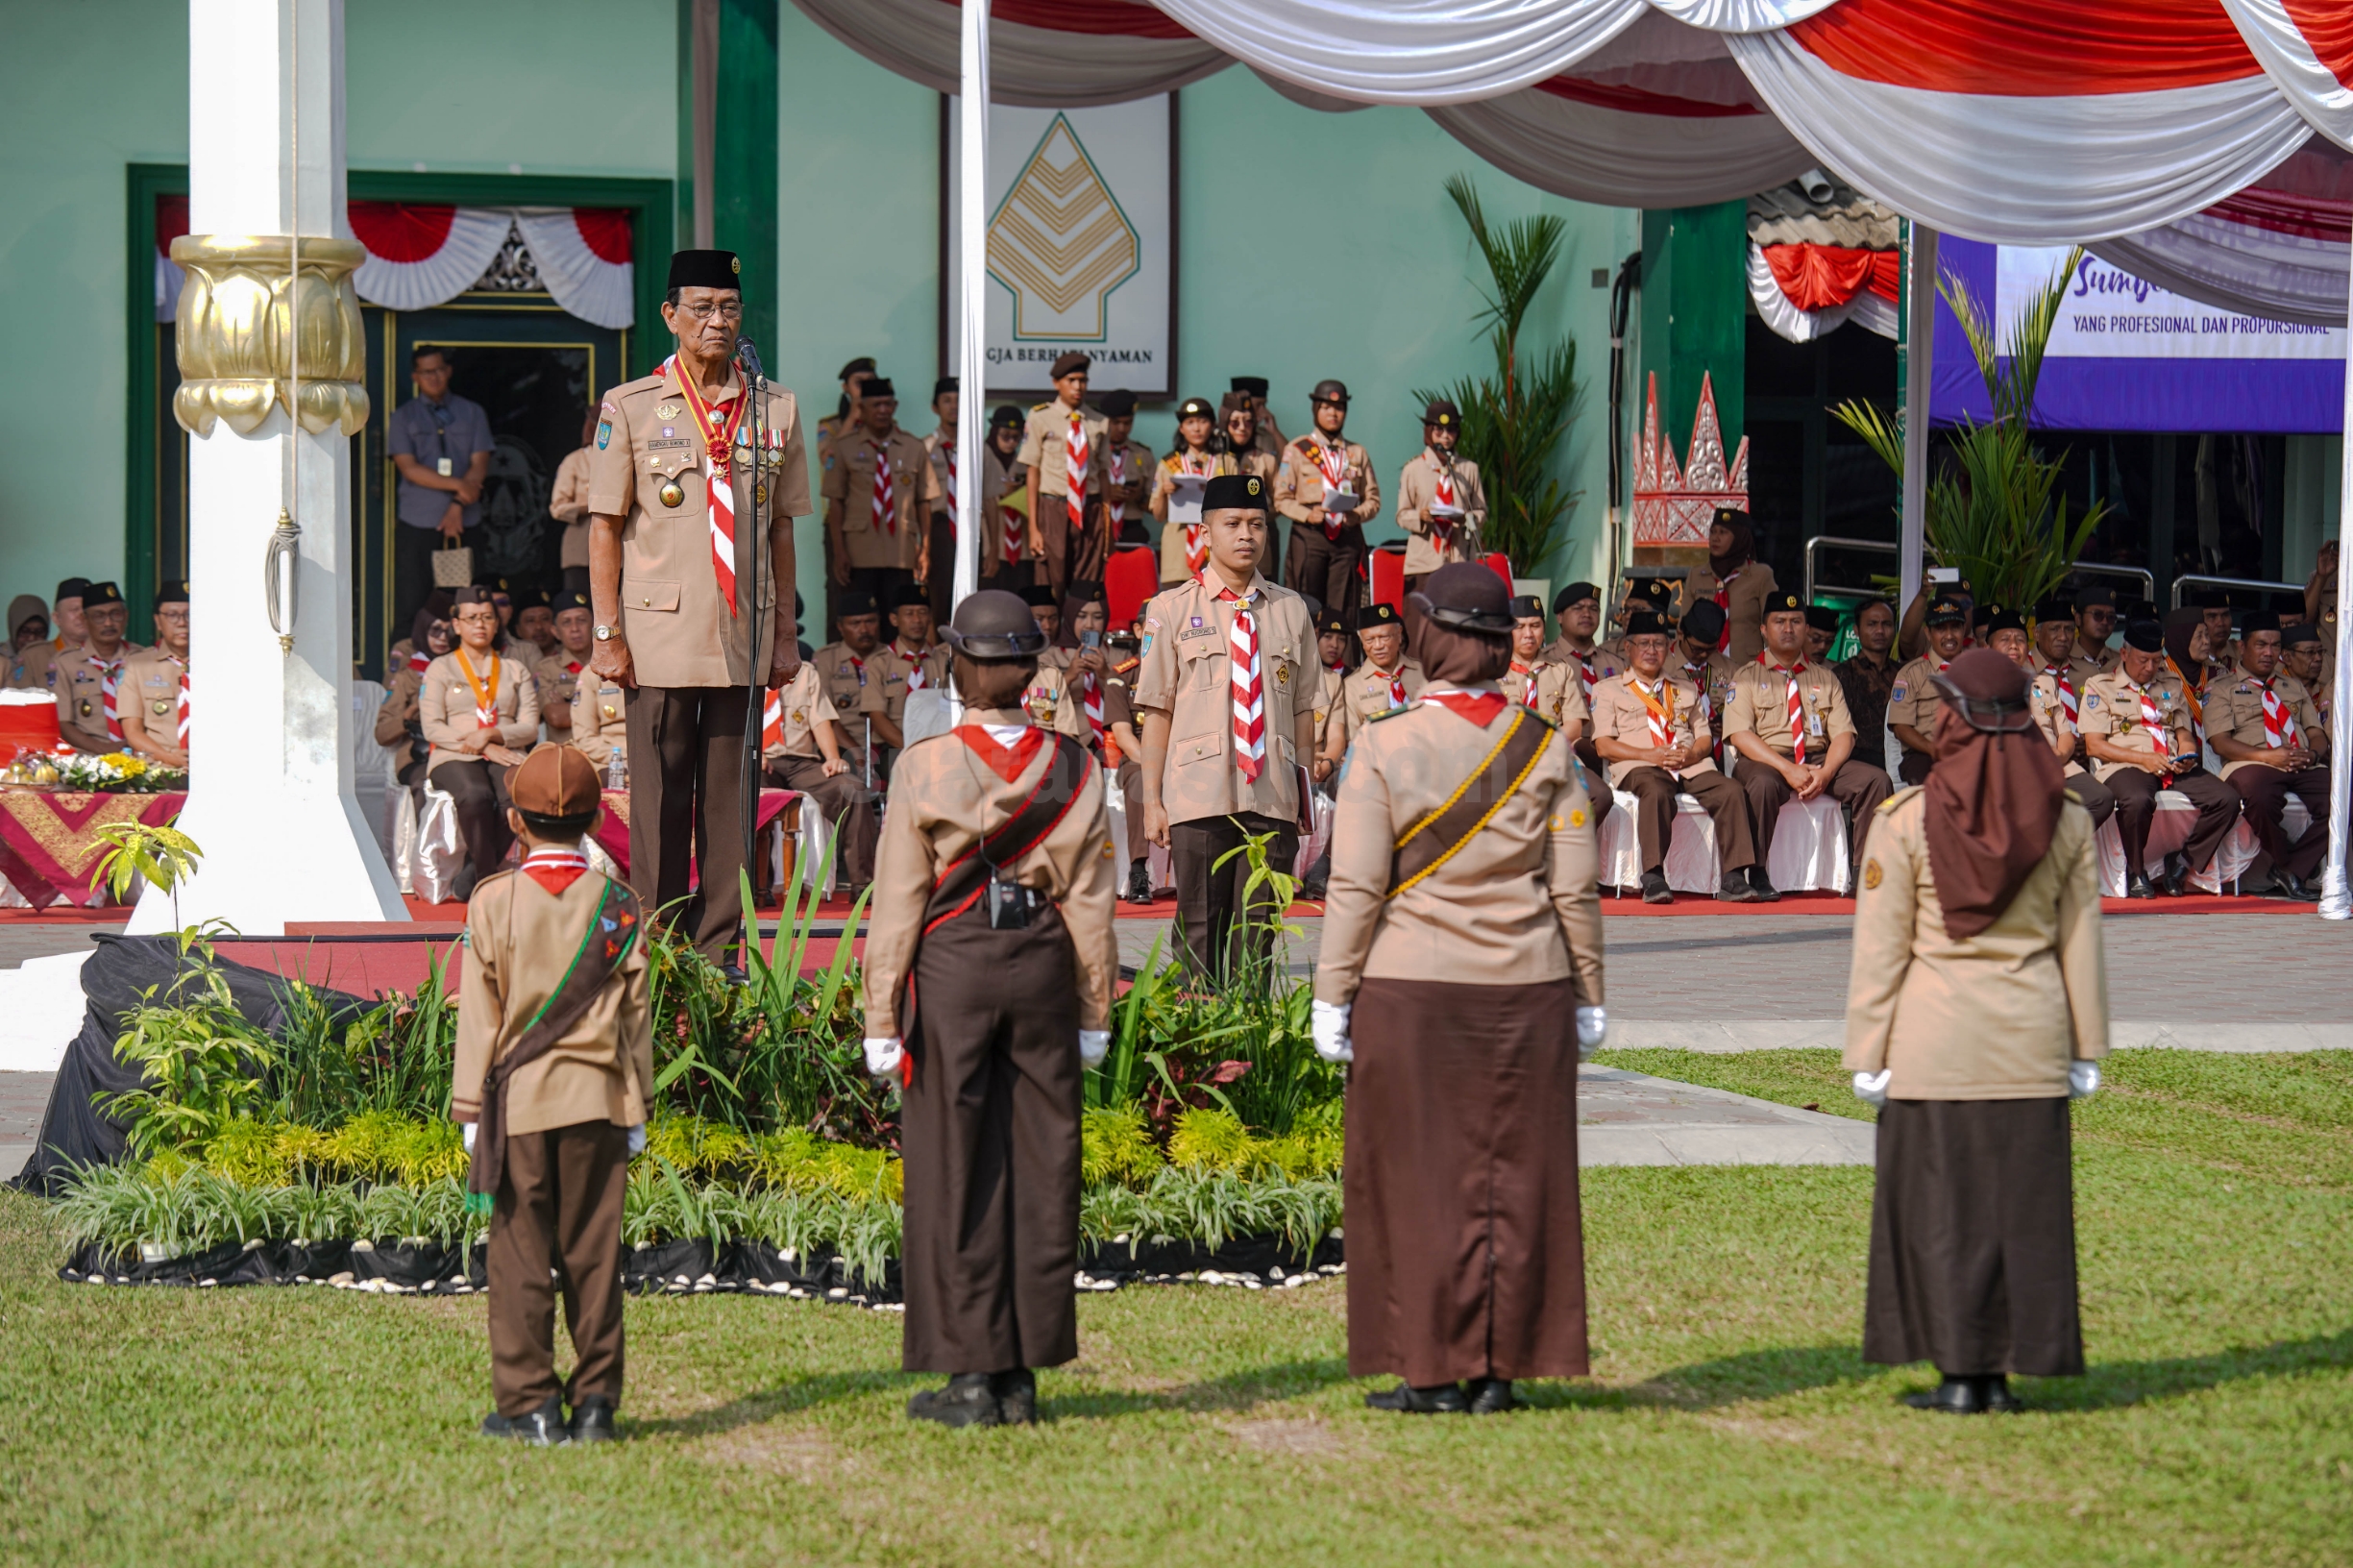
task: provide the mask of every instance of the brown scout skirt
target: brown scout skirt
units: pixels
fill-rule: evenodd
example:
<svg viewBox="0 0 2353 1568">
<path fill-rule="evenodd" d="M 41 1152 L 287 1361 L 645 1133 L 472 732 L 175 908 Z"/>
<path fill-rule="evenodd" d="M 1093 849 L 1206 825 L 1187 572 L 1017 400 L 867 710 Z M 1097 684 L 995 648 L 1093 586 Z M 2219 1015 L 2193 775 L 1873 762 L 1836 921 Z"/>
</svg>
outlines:
<svg viewBox="0 0 2353 1568">
<path fill-rule="evenodd" d="M 1892 1365 L 1926 1360 L 1948 1375 L 2080 1376 L 2084 1370 L 2076 1285 L 2069 1100 L 2057 1097 L 1980 1101 L 1892 1100 L 1879 1112 L 1864 1340 L 1864 1360 Z"/>
<path fill-rule="evenodd" d="M 1588 1373 L 1577 1138 L 1573 982 L 1500 986 L 1366 979 L 1351 1015 L 1355 1055 L 1347 1096 L 1348 1155 L 1344 1173 L 1350 1372 L 1354 1377 L 1395 1373 L 1418 1387 L 1476 1378 L 1572 1377 Z"/>
</svg>

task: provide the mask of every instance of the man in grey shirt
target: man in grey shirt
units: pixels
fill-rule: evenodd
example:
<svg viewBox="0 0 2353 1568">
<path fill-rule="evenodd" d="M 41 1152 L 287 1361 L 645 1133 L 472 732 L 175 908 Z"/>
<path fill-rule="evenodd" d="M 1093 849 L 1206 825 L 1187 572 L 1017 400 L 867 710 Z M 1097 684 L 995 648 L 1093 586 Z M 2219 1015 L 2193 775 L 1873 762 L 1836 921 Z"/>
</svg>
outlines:
<svg viewBox="0 0 2353 1568">
<path fill-rule="evenodd" d="M 388 421 L 388 452 L 397 469 L 395 569 L 396 625 L 405 625 L 434 588 L 430 559 L 446 538 L 465 543 L 479 520 L 481 490 L 495 443 L 485 412 L 478 404 L 450 392 L 452 370 L 445 352 L 429 345 L 412 351 L 412 379 L 419 394 L 394 411 Z"/>
</svg>

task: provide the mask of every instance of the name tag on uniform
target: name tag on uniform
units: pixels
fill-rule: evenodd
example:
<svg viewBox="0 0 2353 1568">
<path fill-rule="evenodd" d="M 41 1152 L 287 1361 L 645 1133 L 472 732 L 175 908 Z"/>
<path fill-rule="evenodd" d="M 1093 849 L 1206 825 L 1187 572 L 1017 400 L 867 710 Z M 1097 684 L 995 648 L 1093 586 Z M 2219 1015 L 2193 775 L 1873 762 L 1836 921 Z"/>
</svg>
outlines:
<svg viewBox="0 0 2353 1568">
<path fill-rule="evenodd" d="M 1825 732 L 1825 724 L 1822 713 L 1818 710 L 1809 710 L 1807 716 L 1807 731 L 1810 737 L 1821 738 Z"/>
<path fill-rule="evenodd" d="M 439 477 L 448 478 L 453 476 L 453 460 L 447 456 L 436 459 L 436 471 Z"/>
<path fill-rule="evenodd" d="M 680 450 L 687 449 L 692 444 L 686 438 L 650 440 L 647 444 L 647 451 Z"/>
<path fill-rule="evenodd" d="M 1192 625 L 1179 633 L 1180 642 L 1197 639 L 1208 639 L 1216 637 L 1216 627 L 1205 625 L 1196 618 Z"/>
</svg>

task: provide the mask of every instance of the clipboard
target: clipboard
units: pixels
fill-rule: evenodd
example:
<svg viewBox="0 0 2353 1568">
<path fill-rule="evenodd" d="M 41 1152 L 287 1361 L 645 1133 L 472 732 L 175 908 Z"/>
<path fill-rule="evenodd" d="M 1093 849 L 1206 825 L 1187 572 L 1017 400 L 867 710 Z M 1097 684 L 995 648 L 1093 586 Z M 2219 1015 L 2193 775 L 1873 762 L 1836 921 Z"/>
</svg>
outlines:
<svg viewBox="0 0 2353 1568">
<path fill-rule="evenodd" d="M 1172 476 L 1167 508 L 1169 524 L 1197 525 L 1202 521 L 1203 500 L 1208 480 L 1206 477 L 1188 473 L 1179 473 Z"/>
</svg>

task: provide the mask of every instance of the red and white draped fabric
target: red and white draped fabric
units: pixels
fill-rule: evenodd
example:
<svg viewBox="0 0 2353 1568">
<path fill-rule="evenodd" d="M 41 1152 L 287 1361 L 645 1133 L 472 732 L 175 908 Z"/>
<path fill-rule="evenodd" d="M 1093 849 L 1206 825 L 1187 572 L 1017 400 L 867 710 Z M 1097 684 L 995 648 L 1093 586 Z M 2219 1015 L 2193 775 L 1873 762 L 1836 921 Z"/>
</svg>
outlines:
<svg viewBox="0 0 2353 1568">
<path fill-rule="evenodd" d="M 1898 251 L 1835 247 L 1806 243 L 1762 245 L 1750 243 L 1747 274 L 1750 292 L 1763 322 L 1778 335 L 1792 342 L 1808 342 L 1851 321 L 1890 339 L 1898 335 L 1900 259 Z"/>
<path fill-rule="evenodd" d="M 2219 308 L 2311 326 L 2347 325 L 2348 262 L 2353 247 L 2353 157 L 2316 135 L 2294 155 L 2248 185 L 2213 206 L 2162 227 L 2096 243 L 2089 248 L 2101 259 L 2167 289 Z"/>
<path fill-rule="evenodd" d="M 1124 102 L 1174 90 L 1231 66 L 1233 59 L 1152 6 L 1133 0 L 993 0 L 991 10 L 990 98 L 993 103 L 1036 108 L 1072 108 Z M 805 15 L 852 50 L 894 73 L 948 95 L 960 91 L 960 23 L 958 0 L 793 0 Z"/>
</svg>

